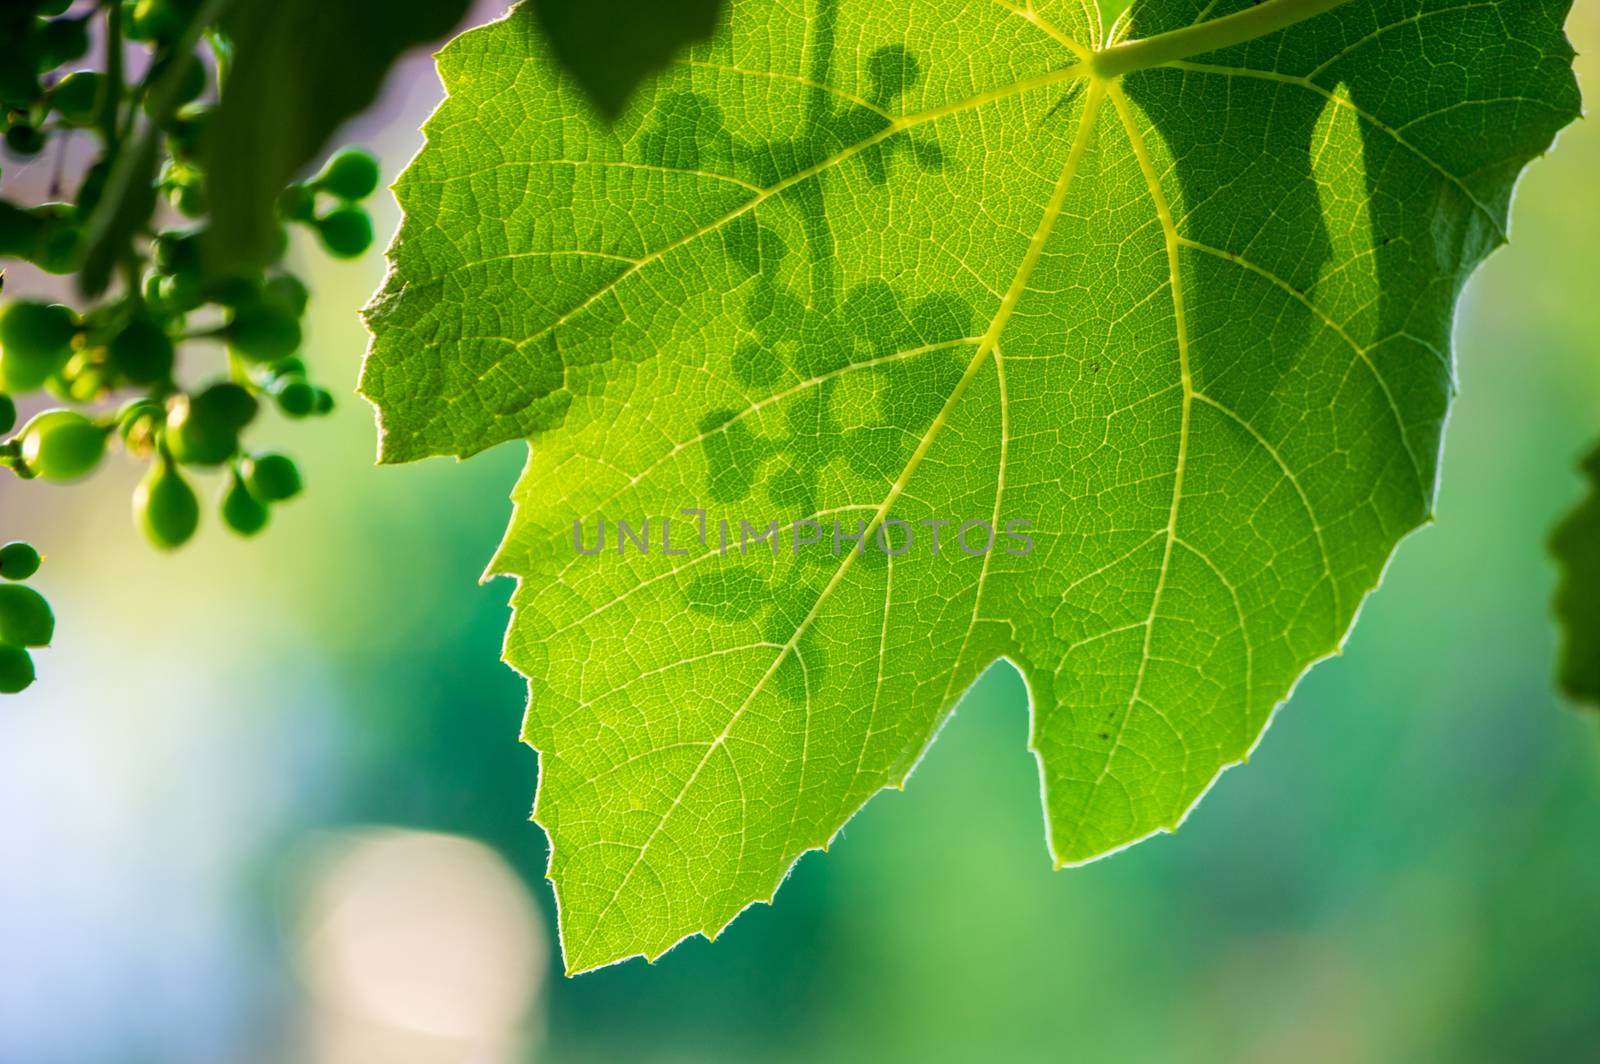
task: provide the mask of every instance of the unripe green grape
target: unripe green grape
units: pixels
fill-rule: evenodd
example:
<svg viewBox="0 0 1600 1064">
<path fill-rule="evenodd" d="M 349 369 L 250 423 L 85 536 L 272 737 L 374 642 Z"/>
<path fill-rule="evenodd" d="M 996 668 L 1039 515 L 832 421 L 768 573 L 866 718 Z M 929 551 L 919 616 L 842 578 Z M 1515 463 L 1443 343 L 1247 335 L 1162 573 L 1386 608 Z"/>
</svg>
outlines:
<svg viewBox="0 0 1600 1064">
<path fill-rule="evenodd" d="M 164 279 L 159 273 L 153 271 L 145 273 L 142 289 L 143 299 L 149 308 L 157 311 L 164 309 L 161 294 L 161 284 Z"/>
<path fill-rule="evenodd" d="M 83 233 L 80 226 L 66 222 L 56 222 L 42 228 L 29 259 L 44 272 L 59 275 L 75 272 L 80 267 L 83 248 Z"/>
<path fill-rule="evenodd" d="M 33 54 L 25 50 L 24 42 L 0 40 L 0 104 L 18 110 L 27 110 L 39 98 L 40 90 Z"/>
<path fill-rule="evenodd" d="M 273 378 L 277 379 L 306 376 L 307 368 L 303 360 L 296 355 L 271 363 L 270 372 Z"/>
<path fill-rule="evenodd" d="M 167 435 L 173 456 L 183 464 L 206 466 L 220 465 L 237 453 L 239 432 L 253 419 L 258 409 L 256 399 L 238 384 L 220 383 L 209 387 L 197 395 L 183 399 L 174 405 L 168 414 Z"/>
<path fill-rule="evenodd" d="M 207 213 L 209 206 L 209 198 L 203 182 L 197 179 L 172 184 L 166 189 L 168 202 L 178 211 L 186 217 L 196 219 L 203 217 Z"/>
<path fill-rule="evenodd" d="M 36 63 L 37 69 L 41 72 L 52 70 L 67 62 L 80 58 L 87 53 L 89 45 L 87 19 L 62 18 L 50 21 L 42 27 L 37 35 L 38 57 Z"/>
<path fill-rule="evenodd" d="M 336 404 L 334 396 L 326 389 L 319 387 L 314 387 L 314 398 L 313 413 L 318 416 L 325 416 L 332 413 Z"/>
<path fill-rule="evenodd" d="M 192 102 L 204 92 L 206 87 L 206 70 L 198 61 L 189 60 L 185 65 L 178 88 L 174 106 L 181 106 Z M 144 108 L 147 114 L 151 114 L 155 99 L 171 68 L 172 62 L 170 55 L 165 55 L 150 68 L 145 78 L 145 83 L 150 89 L 145 93 Z"/>
<path fill-rule="evenodd" d="M 169 413 L 166 428 L 166 439 L 174 458 L 184 464 L 194 466 L 217 466 L 231 458 L 238 448 L 238 432 L 221 424 L 197 422 L 191 415 L 192 405 L 182 404 Z"/>
<path fill-rule="evenodd" d="M 10 392 L 30 392 L 36 390 L 67 361 L 71 353 L 71 342 L 77 331 L 76 316 L 64 306 L 17 300 L 0 309 L 0 385 Z"/>
<path fill-rule="evenodd" d="M 56 483 L 70 482 L 85 476 L 96 468 L 104 455 L 108 430 L 74 411 L 59 409 L 40 413 L 22 429 L 22 457 L 25 464 L 43 478 Z"/>
<path fill-rule="evenodd" d="M 16 424 L 17 414 L 15 403 L 8 394 L 0 393 L 0 435 L 9 434 Z"/>
<path fill-rule="evenodd" d="M 0 345 L 25 357 L 43 359 L 60 357 L 64 360 L 78 328 L 77 316 L 66 306 L 26 300 L 15 300 L 0 310 Z"/>
<path fill-rule="evenodd" d="M 53 637 L 55 625 L 54 615 L 47 601 L 35 589 L 19 584 L 0 584 L 0 642 L 20 647 L 44 647 L 49 645 Z"/>
<path fill-rule="evenodd" d="M 364 253 L 371 246 L 373 239 L 373 225 L 370 217 L 362 207 L 347 204 L 336 208 L 317 218 L 314 224 L 324 246 L 329 253 L 339 258 L 354 258 Z"/>
<path fill-rule="evenodd" d="M 210 104 L 191 104 L 176 114 L 166 127 L 167 140 L 175 155 L 191 159 L 197 156 L 202 140 L 209 125 L 214 109 Z"/>
<path fill-rule="evenodd" d="M 107 347 L 110 365 L 128 381 L 135 384 L 146 385 L 166 380 L 170 377 L 175 361 L 174 345 L 165 330 L 148 319 L 135 319 L 122 329 Z"/>
<path fill-rule="evenodd" d="M 6 131 L 4 141 L 7 148 L 14 154 L 24 157 L 31 157 L 42 151 L 46 143 L 46 136 L 38 128 L 24 121 L 17 121 L 12 123 Z"/>
<path fill-rule="evenodd" d="M 289 274 L 278 274 L 266 279 L 262 291 L 262 299 L 287 311 L 297 318 L 303 317 L 310 295 L 305 285 L 297 278 Z"/>
<path fill-rule="evenodd" d="M 347 201 L 358 201 L 372 194 L 377 187 L 380 179 L 379 163 L 371 153 L 359 148 L 349 147 L 341 150 L 331 157 L 313 182 L 321 190 Z"/>
<path fill-rule="evenodd" d="M 206 416 L 214 418 L 238 431 L 246 427 L 255 417 L 259 410 L 259 403 L 249 390 L 236 383 L 226 381 L 210 385 L 196 396 L 193 401 L 194 406 Z"/>
<path fill-rule="evenodd" d="M 0 346 L 0 387 L 13 394 L 27 394 L 39 390 L 65 360 L 46 362 L 20 356 Z"/>
<path fill-rule="evenodd" d="M 116 414 L 117 431 L 124 443 L 132 452 L 144 452 L 153 438 L 155 427 L 164 422 L 166 411 L 155 401 L 142 397 L 126 401 Z"/>
<path fill-rule="evenodd" d="M 224 333 L 231 348 L 247 360 L 259 362 L 272 362 L 291 355 L 299 348 L 302 337 L 300 326 L 294 315 L 274 304 L 261 303 L 238 307 L 226 327 Z"/>
<path fill-rule="evenodd" d="M 183 230 L 167 230 L 158 234 L 151 244 L 151 257 L 157 268 L 164 273 L 173 275 L 188 274 L 198 275 L 201 269 L 200 248 L 200 232 L 195 229 Z"/>
<path fill-rule="evenodd" d="M 47 388 L 71 402 L 85 404 L 97 401 L 109 387 L 104 363 L 91 360 L 80 354 L 73 357 L 62 370 L 60 375 L 47 383 Z"/>
<path fill-rule="evenodd" d="M 202 287 L 197 276 L 189 274 L 176 274 L 160 277 L 157 287 L 159 301 L 164 308 L 179 313 L 186 313 L 197 308 L 203 304 L 204 300 Z"/>
<path fill-rule="evenodd" d="M 216 303 L 229 308 L 236 308 L 258 304 L 262 298 L 259 279 L 235 275 L 212 282 L 205 290 L 207 301 Z"/>
<path fill-rule="evenodd" d="M 23 648 L 0 642 L 0 694 L 14 694 L 22 692 L 32 685 L 36 677 L 31 655 Z"/>
<path fill-rule="evenodd" d="M 72 203 L 50 202 L 36 206 L 28 211 L 32 224 L 31 242 L 20 253 L 42 269 L 56 274 L 72 272 L 77 268 L 82 244 L 81 210 Z"/>
<path fill-rule="evenodd" d="M 198 526 L 200 514 L 199 503 L 194 491 L 180 472 L 167 457 L 161 455 L 153 464 L 133 494 L 133 509 L 136 522 L 153 545 L 162 550 L 176 549 L 192 538 Z"/>
<path fill-rule="evenodd" d="M 40 224 L 33 214 L 8 202 L 0 201 L 0 257 L 27 258 L 34 246 L 37 230 Z"/>
<path fill-rule="evenodd" d="M 0 548 L 0 577 L 10 581 L 23 581 L 28 579 L 38 571 L 42 562 L 42 558 L 34 547 L 24 542 L 11 542 Z"/>
<path fill-rule="evenodd" d="M 168 0 L 138 0 L 128 9 L 127 34 L 130 39 L 141 41 L 154 41 L 171 40 L 181 33 L 191 14 L 187 5 Z"/>
<path fill-rule="evenodd" d="M 249 537 L 258 533 L 268 524 L 269 512 L 268 505 L 252 494 L 236 470 L 230 478 L 220 501 L 220 513 L 225 524 L 232 530 L 242 536 Z"/>
<path fill-rule="evenodd" d="M 316 389 L 302 378 L 286 378 L 276 390 L 276 398 L 281 411 L 290 418 L 298 419 L 306 417 L 315 412 L 317 403 Z"/>
<path fill-rule="evenodd" d="M 257 499 L 267 503 L 287 501 L 302 492 L 303 484 L 300 472 L 294 461 L 287 456 L 276 453 L 267 453 L 246 458 L 242 464 L 242 472 L 247 487 Z"/>
<path fill-rule="evenodd" d="M 64 121 L 75 126 L 88 126 L 93 124 L 98 117 L 105 80 L 102 74 L 93 70 L 79 70 L 70 73 L 54 86 L 49 97 L 51 106 Z"/>
</svg>

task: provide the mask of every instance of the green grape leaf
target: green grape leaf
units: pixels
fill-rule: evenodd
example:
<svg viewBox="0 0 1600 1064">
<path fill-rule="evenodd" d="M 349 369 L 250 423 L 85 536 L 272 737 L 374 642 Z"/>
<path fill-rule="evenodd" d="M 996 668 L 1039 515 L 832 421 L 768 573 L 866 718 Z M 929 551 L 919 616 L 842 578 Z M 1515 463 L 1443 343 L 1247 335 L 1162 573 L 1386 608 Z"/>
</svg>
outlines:
<svg viewBox="0 0 1600 1064">
<path fill-rule="evenodd" d="M 969 684 L 1001 657 L 1026 677 L 1050 853 L 1057 867 L 1082 863 L 1178 825 L 1223 769 L 1246 758 L 1305 669 L 1337 651 L 1400 539 L 1431 518 L 1442 429 L 1453 393 L 1450 320 L 1466 277 L 1505 237 L 1513 182 L 1579 111 L 1561 0 L 1142 0 L 1108 28 L 1088 1 L 735 0 L 710 41 L 689 49 L 607 126 L 561 81 L 543 40 L 513 19 L 461 36 L 439 58 L 448 96 L 397 191 L 405 213 L 389 276 L 367 311 L 373 336 L 362 387 L 378 408 L 384 461 L 471 454 L 507 439 L 532 440 L 509 531 L 490 571 L 518 579 L 505 658 L 531 681 L 523 738 L 541 753 L 535 819 L 547 830 L 568 970 L 661 953 L 690 934 L 714 936 L 753 900 L 769 900 L 801 853 L 825 846 L 875 792 L 901 786 Z"/>
<path fill-rule="evenodd" d="M 1573 699 L 1600 709 L 1600 447 L 1595 448 L 1582 465 L 1592 487 L 1589 496 L 1558 527 L 1552 537 L 1551 549 L 1561 568 L 1562 578 L 1554 606 L 1565 637 L 1558 677 L 1565 692 Z"/>
<path fill-rule="evenodd" d="M 274 206 L 285 185 L 316 158 L 339 125 L 370 106 L 391 66 L 406 50 L 446 35 L 465 16 L 469 0 L 238 0 L 229 9 L 223 25 L 234 47 L 226 71 L 227 87 L 203 143 L 212 213 L 205 250 L 207 268 L 220 276 L 238 267 L 256 267 L 270 260 L 277 242 Z"/>
<path fill-rule="evenodd" d="M 579 82 L 602 115 L 614 119 L 638 85 L 647 76 L 664 66 L 683 45 L 710 36 L 721 0 L 534 0 L 532 9 L 551 43 L 552 51 Z"/>
</svg>

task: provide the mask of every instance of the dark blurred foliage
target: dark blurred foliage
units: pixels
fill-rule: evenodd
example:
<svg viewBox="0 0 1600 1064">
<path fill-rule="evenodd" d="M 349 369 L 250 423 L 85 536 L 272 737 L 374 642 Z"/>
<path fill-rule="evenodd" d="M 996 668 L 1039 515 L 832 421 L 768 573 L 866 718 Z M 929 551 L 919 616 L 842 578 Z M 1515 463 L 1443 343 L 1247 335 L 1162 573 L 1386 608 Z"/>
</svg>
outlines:
<svg viewBox="0 0 1600 1064">
<path fill-rule="evenodd" d="M 583 87 L 604 117 L 616 117 L 642 79 L 666 64 L 681 47 L 711 35 L 722 0 L 533 0 L 517 10 L 520 16 L 531 11 L 550 40 L 557 56 Z"/>
<path fill-rule="evenodd" d="M 405 50 L 447 35 L 468 10 L 468 0 L 237 0 L 223 24 L 234 45 L 227 91 L 208 132 L 204 148 L 214 214 L 206 256 L 208 268 L 218 276 L 240 266 L 257 266 L 269 257 L 278 233 L 273 219 L 276 198 L 285 185 L 323 152 L 336 128 L 372 104 L 390 67 Z"/>
</svg>

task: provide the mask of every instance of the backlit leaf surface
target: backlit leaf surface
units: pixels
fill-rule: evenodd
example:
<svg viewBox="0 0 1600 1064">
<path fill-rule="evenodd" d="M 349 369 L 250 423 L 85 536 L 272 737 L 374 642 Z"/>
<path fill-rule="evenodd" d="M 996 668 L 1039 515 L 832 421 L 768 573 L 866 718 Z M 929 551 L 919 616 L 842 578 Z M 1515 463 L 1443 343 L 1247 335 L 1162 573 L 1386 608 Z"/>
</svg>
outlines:
<svg viewBox="0 0 1600 1064">
<path fill-rule="evenodd" d="M 1505 236 L 1513 181 L 1578 111 L 1560 0 L 1358 0 L 1256 40 L 1110 80 L 1087 76 L 1086 52 L 1246 9 L 1249 0 L 1147 0 L 1104 29 L 1092 5 L 1066 0 L 1023 8 L 994 0 L 734 0 L 711 40 L 685 53 L 608 127 L 592 118 L 523 19 L 468 32 L 440 56 L 448 96 L 397 191 L 406 213 L 388 280 L 368 311 L 375 338 L 362 385 L 379 409 L 386 461 L 470 454 L 508 439 L 532 440 L 514 518 L 492 570 L 519 578 L 506 656 L 531 682 L 524 738 L 542 753 L 536 818 L 549 833 L 567 965 L 575 972 L 718 931 L 751 901 L 769 899 L 799 854 L 823 846 L 876 791 L 902 783 L 968 685 L 1002 656 L 1027 678 L 1050 852 L 1057 866 L 1086 861 L 1178 824 L 1224 768 L 1245 758 L 1308 665 L 1336 651 L 1400 539 L 1430 518 L 1442 432 L 1453 391 L 1450 320 L 1467 275 Z M 1002 534 L 986 553 L 954 541 L 964 521 L 1031 525 L 1032 553 Z M 650 553 L 614 547 L 615 522 L 649 520 Z M 738 547 L 741 520 L 759 532 L 779 521 L 779 546 Z M 815 519 L 826 541 L 795 553 L 789 529 Z M 870 545 L 831 551 L 832 522 Z M 666 518 L 682 556 L 661 550 Z"/>
</svg>

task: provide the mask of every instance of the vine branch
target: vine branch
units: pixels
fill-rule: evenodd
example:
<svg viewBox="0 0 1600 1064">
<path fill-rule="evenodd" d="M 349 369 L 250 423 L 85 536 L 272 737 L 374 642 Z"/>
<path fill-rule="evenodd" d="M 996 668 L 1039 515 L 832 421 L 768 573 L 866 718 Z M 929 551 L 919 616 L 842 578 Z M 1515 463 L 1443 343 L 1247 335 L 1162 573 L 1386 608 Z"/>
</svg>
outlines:
<svg viewBox="0 0 1600 1064">
<path fill-rule="evenodd" d="M 1254 7 L 1226 16 L 1144 39 L 1124 43 L 1096 52 L 1090 60 L 1093 74 L 1108 79 L 1245 42 L 1285 28 L 1340 6 L 1348 0 L 1268 0 Z"/>
</svg>

